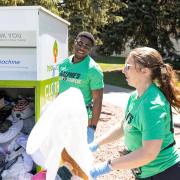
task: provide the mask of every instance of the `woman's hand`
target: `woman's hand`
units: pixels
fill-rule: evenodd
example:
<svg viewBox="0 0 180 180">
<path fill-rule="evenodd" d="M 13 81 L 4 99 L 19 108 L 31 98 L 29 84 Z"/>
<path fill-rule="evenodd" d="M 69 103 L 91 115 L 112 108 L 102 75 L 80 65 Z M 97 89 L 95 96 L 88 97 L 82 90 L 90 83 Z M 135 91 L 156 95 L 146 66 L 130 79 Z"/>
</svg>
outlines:
<svg viewBox="0 0 180 180">
<path fill-rule="evenodd" d="M 94 136 L 95 130 L 93 128 L 89 127 L 87 127 L 87 140 L 88 144 L 92 143 L 94 140 Z"/>
<path fill-rule="evenodd" d="M 109 161 L 105 162 L 104 162 L 95 166 L 90 170 L 90 174 L 92 177 L 92 178 L 96 179 L 97 177 L 108 173 L 112 171 L 112 169 L 109 164 Z"/>
<path fill-rule="evenodd" d="M 99 144 L 94 141 L 93 142 L 89 144 L 89 148 L 91 152 L 96 152 L 99 147 Z"/>
</svg>

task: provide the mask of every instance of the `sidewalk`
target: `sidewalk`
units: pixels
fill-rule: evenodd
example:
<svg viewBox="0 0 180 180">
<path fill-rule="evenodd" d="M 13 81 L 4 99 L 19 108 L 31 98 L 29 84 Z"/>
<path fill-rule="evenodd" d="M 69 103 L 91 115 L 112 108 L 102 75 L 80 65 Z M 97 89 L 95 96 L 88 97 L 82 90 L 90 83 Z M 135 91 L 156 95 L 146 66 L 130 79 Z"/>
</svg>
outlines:
<svg viewBox="0 0 180 180">
<path fill-rule="evenodd" d="M 129 96 L 132 91 L 132 90 L 127 89 L 119 87 L 106 84 L 105 83 L 103 98 L 103 102 L 106 102 L 116 106 L 120 107 L 125 110 Z"/>
</svg>

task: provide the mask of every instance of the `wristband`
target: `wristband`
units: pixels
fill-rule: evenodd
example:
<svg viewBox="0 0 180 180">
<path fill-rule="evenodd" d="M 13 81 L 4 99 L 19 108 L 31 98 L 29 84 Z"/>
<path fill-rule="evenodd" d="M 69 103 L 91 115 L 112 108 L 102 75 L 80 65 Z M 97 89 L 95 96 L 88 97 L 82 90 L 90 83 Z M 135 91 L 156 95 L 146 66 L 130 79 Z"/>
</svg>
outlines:
<svg viewBox="0 0 180 180">
<path fill-rule="evenodd" d="M 96 125 L 90 125 L 88 126 L 94 130 L 96 130 Z"/>
</svg>

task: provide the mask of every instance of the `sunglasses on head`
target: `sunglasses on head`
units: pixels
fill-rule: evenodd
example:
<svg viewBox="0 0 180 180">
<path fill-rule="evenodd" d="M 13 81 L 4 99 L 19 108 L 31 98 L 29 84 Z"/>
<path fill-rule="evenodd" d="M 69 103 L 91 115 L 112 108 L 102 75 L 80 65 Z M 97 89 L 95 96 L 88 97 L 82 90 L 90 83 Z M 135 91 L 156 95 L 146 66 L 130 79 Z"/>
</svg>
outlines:
<svg viewBox="0 0 180 180">
<path fill-rule="evenodd" d="M 75 41 L 76 43 L 79 47 L 83 47 L 84 49 L 89 50 L 91 49 L 91 46 L 82 42 L 81 40 L 77 40 Z"/>
</svg>

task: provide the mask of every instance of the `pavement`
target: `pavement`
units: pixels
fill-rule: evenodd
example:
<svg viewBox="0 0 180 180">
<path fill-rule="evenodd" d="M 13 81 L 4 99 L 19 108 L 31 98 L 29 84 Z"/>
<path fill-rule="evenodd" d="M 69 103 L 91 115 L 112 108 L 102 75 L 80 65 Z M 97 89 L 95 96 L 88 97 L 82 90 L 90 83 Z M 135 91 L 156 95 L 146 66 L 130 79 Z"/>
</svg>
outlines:
<svg viewBox="0 0 180 180">
<path fill-rule="evenodd" d="M 111 104 L 115 106 L 119 107 L 124 110 L 125 110 L 127 103 L 129 97 L 132 90 L 127 89 L 119 87 L 106 84 L 105 83 L 103 98 L 103 103 L 106 103 Z M 178 148 L 179 150 L 180 148 L 180 114 L 173 112 L 173 121 L 175 128 L 175 132 L 176 140 Z"/>
<path fill-rule="evenodd" d="M 105 83 L 103 98 L 103 102 L 106 102 L 111 104 L 122 108 L 123 109 L 127 108 L 126 107 L 129 96 L 132 91 L 132 90 L 127 89 L 119 87 L 106 84 Z"/>
</svg>

